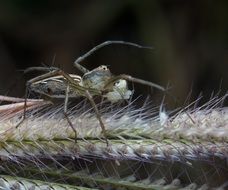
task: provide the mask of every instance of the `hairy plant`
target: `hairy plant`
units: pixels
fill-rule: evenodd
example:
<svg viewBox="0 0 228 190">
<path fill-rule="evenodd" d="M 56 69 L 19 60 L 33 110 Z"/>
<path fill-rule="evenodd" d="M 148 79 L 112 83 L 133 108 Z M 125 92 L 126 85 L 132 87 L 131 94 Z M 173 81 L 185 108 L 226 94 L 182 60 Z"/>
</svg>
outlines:
<svg viewBox="0 0 228 190">
<path fill-rule="evenodd" d="M 97 105 L 102 115 L 102 119 L 107 127 L 108 147 L 102 138 L 101 129 L 92 108 L 84 102 L 72 106 L 68 113 L 73 124 L 77 127 L 78 139 L 75 143 L 74 133 L 63 115 L 62 105 L 51 107 L 41 101 L 29 110 L 27 119 L 20 127 L 14 128 L 23 113 L 23 108 L 18 109 L 16 103 L 14 108 L 10 107 L 9 111 L 1 111 L 0 105 L 0 156 L 1 160 L 0 171 L 0 188 L 7 187 L 17 189 L 79 189 L 87 188 L 94 189 L 168 189 L 226 189 L 228 185 L 228 168 L 227 164 L 228 154 L 228 109 L 220 106 L 225 98 L 213 98 L 204 106 L 195 108 L 191 105 L 175 113 L 168 115 L 160 109 L 152 106 L 148 101 L 142 107 L 136 106 L 134 102 L 124 107 L 107 104 L 101 104 Z M 32 183 L 39 184 L 28 186 Z"/>
</svg>

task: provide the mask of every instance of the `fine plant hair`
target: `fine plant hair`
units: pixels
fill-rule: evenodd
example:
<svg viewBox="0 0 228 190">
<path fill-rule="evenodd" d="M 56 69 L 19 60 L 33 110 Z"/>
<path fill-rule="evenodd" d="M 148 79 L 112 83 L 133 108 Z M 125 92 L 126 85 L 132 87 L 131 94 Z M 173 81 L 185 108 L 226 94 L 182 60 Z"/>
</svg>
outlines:
<svg viewBox="0 0 228 190">
<path fill-rule="evenodd" d="M 228 186 L 228 168 L 227 164 L 228 146 L 228 109 L 221 104 L 227 97 L 227 93 L 223 98 L 213 97 L 205 105 L 194 107 L 196 101 L 177 112 L 169 115 L 159 106 L 155 107 L 148 99 L 142 107 L 138 107 L 133 99 L 127 106 L 117 106 L 109 104 L 98 104 L 103 120 L 107 127 L 107 136 L 109 143 L 108 148 L 101 138 L 101 129 L 93 111 L 86 101 L 73 105 L 69 109 L 69 117 L 78 130 L 78 142 L 74 143 L 74 135 L 62 113 L 62 105 L 49 106 L 43 104 L 28 111 L 28 116 L 19 128 L 15 129 L 15 125 L 21 117 L 23 107 L 8 117 L 7 112 L 0 112 L 0 126 L 1 132 L 0 141 L 1 145 L 0 154 L 1 161 L 0 174 L 0 187 L 11 187 L 33 183 L 41 186 L 46 183 L 51 189 L 58 189 L 59 185 L 67 189 L 75 188 L 104 189 L 209 189 L 216 188 L 225 190 Z"/>
</svg>

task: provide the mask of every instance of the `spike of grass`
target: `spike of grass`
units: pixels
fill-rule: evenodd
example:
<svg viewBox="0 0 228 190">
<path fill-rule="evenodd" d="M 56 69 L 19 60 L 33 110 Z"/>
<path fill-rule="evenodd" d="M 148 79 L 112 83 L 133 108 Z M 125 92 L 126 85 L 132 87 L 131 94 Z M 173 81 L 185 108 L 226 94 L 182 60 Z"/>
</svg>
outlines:
<svg viewBox="0 0 228 190">
<path fill-rule="evenodd" d="M 159 141 L 149 139 L 131 140 L 133 139 L 121 140 L 117 140 L 113 139 L 109 141 L 111 146 L 107 147 L 106 143 L 99 140 L 90 140 L 86 141 L 82 140 L 78 140 L 76 144 L 73 140 L 56 140 L 24 141 L 10 141 L 0 142 L 0 155 L 6 157 L 10 157 L 15 156 L 19 157 L 34 156 L 32 157 L 43 156 L 63 155 L 66 157 L 82 157 L 86 155 L 92 155 L 100 158 L 113 159 L 111 158 L 120 159 L 124 158 L 127 159 L 138 160 L 143 159 L 148 162 L 150 162 L 150 159 L 157 159 L 171 161 L 177 161 L 186 159 L 190 160 L 194 160 L 199 157 L 202 159 L 207 159 L 211 157 L 215 158 L 217 157 L 223 159 L 227 158 L 228 150 L 228 143 L 225 142 L 221 143 L 214 143 L 208 142 L 194 143 L 190 141 L 179 142 L 170 139 L 166 139 Z"/>
<path fill-rule="evenodd" d="M 146 120 L 141 119 L 134 115 L 130 112 L 126 113 L 122 112 L 118 115 L 115 116 L 106 114 L 103 119 L 107 127 L 107 134 L 109 139 L 156 139 L 154 140 L 170 139 L 179 141 L 182 140 L 190 140 L 194 142 L 200 142 L 209 140 L 211 142 L 228 142 L 228 109 L 219 110 L 201 111 L 196 118 L 197 113 L 193 113 L 186 115 L 185 113 L 177 115 L 174 119 L 168 121 L 166 125 L 162 126 L 160 124 L 157 117 L 153 117 L 152 119 Z M 16 130 L 15 126 L 20 117 L 14 117 L 10 120 L 1 119 L 0 124 L 1 128 L 0 133 L 0 141 L 7 141 L 35 140 L 42 139 L 46 140 L 53 139 L 61 139 L 74 138 L 74 133 L 69 126 L 67 122 L 61 114 L 61 109 L 56 113 L 49 112 L 40 116 L 36 112 L 37 116 L 33 114 Z M 92 114 L 86 114 L 80 115 L 76 113 L 71 115 L 71 120 L 77 129 L 79 138 L 92 139 L 101 138 L 101 129 L 97 120 Z M 192 119 L 194 119 L 194 124 L 192 123 Z"/>
<path fill-rule="evenodd" d="M 47 182 L 39 180 L 28 179 L 19 177 L 15 177 L 4 175 L 0 175 L 0 189 L 35 189 L 42 189 L 49 190 L 47 189 L 58 190 L 97 190 L 94 188 L 90 188 L 80 187 L 69 185 L 64 184 Z"/>
<path fill-rule="evenodd" d="M 9 115 L 5 112 L 0 114 L 0 155 L 1 161 L 0 174 L 5 174 L 37 179 L 40 174 L 42 180 L 57 181 L 71 179 L 70 185 L 77 181 L 79 185 L 85 185 L 102 189 L 114 188 L 129 189 L 164 189 L 193 188 L 203 185 L 222 186 L 226 187 L 228 171 L 227 165 L 228 153 L 228 108 L 215 108 L 211 102 L 207 106 L 193 111 L 185 110 L 161 122 L 157 112 L 146 107 L 138 110 L 131 105 L 122 108 L 100 107 L 103 120 L 107 128 L 109 147 L 101 140 L 101 130 L 98 122 L 92 111 L 82 104 L 77 105 L 70 110 L 70 118 L 78 131 L 78 142 L 74 143 L 74 134 L 62 114 L 62 108 L 56 107 L 52 109 L 46 108 L 37 108 L 29 111 L 27 120 L 19 128 L 15 129 L 16 124 L 20 118 L 21 110 L 17 114 Z M 214 184 L 212 179 L 217 180 Z M 173 183 L 181 186 L 176 187 Z"/>
</svg>

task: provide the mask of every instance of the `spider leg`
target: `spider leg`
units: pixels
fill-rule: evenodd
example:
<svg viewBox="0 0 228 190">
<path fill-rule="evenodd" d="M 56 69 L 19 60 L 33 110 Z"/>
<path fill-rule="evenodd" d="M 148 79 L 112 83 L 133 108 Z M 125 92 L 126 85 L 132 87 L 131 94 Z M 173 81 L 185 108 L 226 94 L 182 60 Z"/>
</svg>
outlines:
<svg viewBox="0 0 228 190">
<path fill-rule="evenodd" d="M 0 95 L 0 101 L 4 101 L 17 103 L 24 102 L 24 98 L 19 98 L 7 96 Z M 37 99 L 27 99 L 30 101 L 37 101 Z"/>
<path fill-rule="evenodd" d="M 90 102 L 96 114 L 96 116 L 100 124 L 102 131 L 103 134 L 105 138 L 106 144 L 108 147 L 109 145 L 108 141 L 107 139 L 105 126 L 101 118 L 101 115 L 94 101 L 92 96 L 88 90 L 85 91 L 86 96 Z"/>
<path fill-rule="evenodd" d="M 60 70 L 56 67 L 30 67 L 26 69 L 25 68 L 24 73 L 27 73 L 35 71 L 48 72 L 50 72 L 56 70 Z"/>
<path fill-rule="evenodd" d="M 129 75 L 124 74 L 120 74 L 122 75 L 115 76 L 110 79 L 105 86 L 106 89 L 110 84 L 112 84 L 116 81 L 120 79 L 122 79 L 136 83 L 137 83 L 148 86 L 156 88 L 162 91 L 166 91 L 167 90 L 163 87 L 159 85 L 152 82 L 137 78 L 133 77 Z"/>
<path fill-rule="evenodd" d="M 144 46 L 142 46 L 138 44 L 130 42 L 124 41 L 106 41 L 94 47 L 86 53 L 83 55 L 77 58 L 74 63 L 74 66 L 84 74 L 90 71 L 84 67 L 79 63 L 85 60 L 85 59 L 91 55 L 96 51 L 102 48 L 103 47 L 107 46 L 111 44 L 119 44 L 131 46 L 139 48 L 149 49 L 153 49 L 152 47 Z"/>
<path fill-rule="evenodd" d="M 26 117 L 26 113 L 27 109 L 26 110 L 27 106 L 28 92 L 28 81 L 26 84 L 25 93 L 24 106 L 23 111 L 23 115 L 19 122 L 16 124 L 15 128 L 17 128 L 25 121 Z"/>
<path fill-rule="evenodd" d="M 66 113 L 67 111 L 67 104 L 68 100 L 69 88 L 70 87 L 74 89 L 81 94 L 86 97 L 87 97 L 94 109 L 97 117 L 99 121 L 100 125 L 102 129 L 102 133 L 106 136 L 106 133 L 104 124 L 101 118 L 100 112 L 99 111 L 95 103 L 91 94 L 98 95 L 102 94 L 98 90 L 90 88 L 89 89 L 79 85 L 70 75 L 61 70 L 57 70 L 57 71 L 52 72 L 55 73 L 62 75 L 66 80 L 68 84 L 66 92 L 64 107 L 64 113 L 71 127 L 75 133 L 76 137 L 77 136 L 77 132 L 73 126 L 73 125 L 69 119 L 69 118 Z M 105 136 L 106 143 L 108 146 L 108 142 L 107 139 Z"/>
<path fill-rule="evenodd" d="M 68 84 L 65 92 L 64 107 L 64 115 L 73 131 L 74 131 L 75 135 L 75 142 L 77 142 L 77 131 L 74 127 L 67 113 L 67 109 L 68 105 L 69 93 L 70 87 Z"/>
<path fill-rule="evenodd" d="M 28 92 L 30 85 L 33 83 L 44 79 L 50 77 L 57 75 L 60 73 L 60 70 L 54 70 L 48 73 L 44 73 L 46 74 L 41 75 L 29 80 L 29 81 L 26 82 L 25 95 L 24 104 L 24 108 L 23 115 L 19 122 L 17 123 L 15 127 L 17 128 L 23 123 L 26 118 L 26 110 L 27 106 Z"/>
</svg>

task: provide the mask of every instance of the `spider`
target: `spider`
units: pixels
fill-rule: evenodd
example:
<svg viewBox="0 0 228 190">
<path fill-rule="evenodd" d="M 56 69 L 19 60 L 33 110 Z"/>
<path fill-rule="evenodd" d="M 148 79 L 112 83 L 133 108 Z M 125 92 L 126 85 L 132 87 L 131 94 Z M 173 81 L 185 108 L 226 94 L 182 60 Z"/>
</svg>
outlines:
<svg viewBox="0 0 228 190">
<path fill-rule="evenodd" d="M 100 96 L 106 98 L 109 102 L 115 103 L 123 100 L 127 100 L 132 96 L 132 91 L 128 89 L 127 81 L 129 81 L 157 88 L 163 91 L 166 91 L 163 87 L 154 83 L 130 76 L 125 74 L 117 75 L 112 74 L 108 67 L 104 65 L 102 65 L 90 71 L 84 67 L 80 64 L 84 59 L 92 54 L 99 49 L 105 46 L 112 44 L 121 44 L 134 46 L 140 48 L 150 48 L 148 47 L 144 47 L 134 43 L 121 41 L 106 41 L 96 46 L 79 58 L 74 62 L 74 66 L 82 72 L 83 76 L 65 73 L 65 72 L 58 68 L 52 67 L 48 68 L 40 67 L 33 67 L 26 70 L 25 73 L 34 70 L 48 71 L 47 73 L 43 74 L 32 79 L 26 82 L 26 92 L 25 94 L 27 98 L 28 93 L 28 89 L 39 93 L 52 98 L 64 98 L 64 114 L 68 122 L 75 134 L 75 139 L 77 139 L 77 132 L 69 118 L 67 114 L 67 109 L 68 101 L 69 97 L 78 97 L 82 96 L 87 98 L 90 102 L 96 114 L 96 116 L 99 122 L 107 145 L 108 143 L 106 136 L 106 131 L 105 126 L 102 120 L 101 115 L 94 101 L 93 96 Z M 26 118 L 26 99 L 25 97 L 24 114 L 22 119 L 17 126 L 18 127 L 22 121 Z"/>
</svg>

